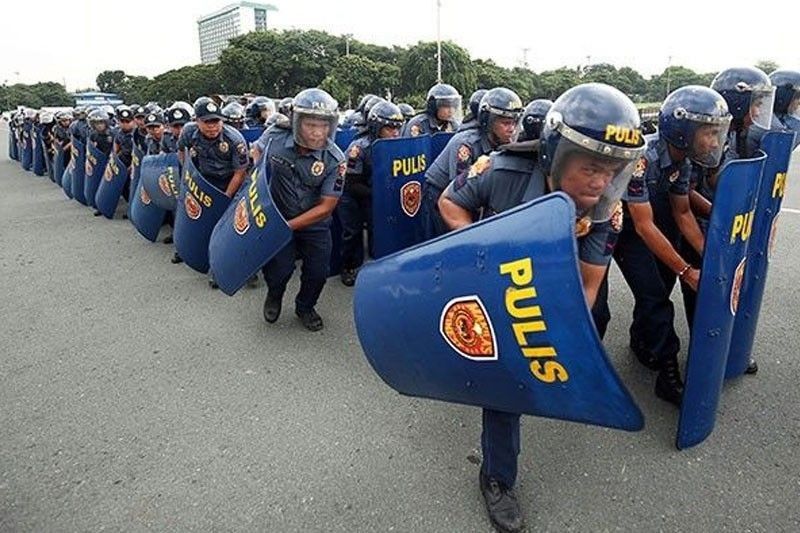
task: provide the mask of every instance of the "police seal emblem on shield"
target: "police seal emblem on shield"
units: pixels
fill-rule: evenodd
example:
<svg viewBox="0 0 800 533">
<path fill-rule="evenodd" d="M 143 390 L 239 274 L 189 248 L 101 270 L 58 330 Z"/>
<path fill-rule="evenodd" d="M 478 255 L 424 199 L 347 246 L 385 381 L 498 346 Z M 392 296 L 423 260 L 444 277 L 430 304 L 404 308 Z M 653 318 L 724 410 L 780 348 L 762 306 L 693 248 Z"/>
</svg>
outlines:
<svg viewBox="0 0 800 533">
<path fill-rule="evenodd" d="M 167 196 L 172 196 L 171 188 L 166 174 L 161 174 L 158 178 L 158 185 L 163 194 Z"/>
<path fill-rule="evenodd" d="M 140 188 L 140 198 L 141 202 L 145 205 L 149 205 L 151 202 L 151 200 L 147 192 L 143 186 L 141 187 Z"/>
<path fill-rule="evenodd" d="M 476 295 L 451 299 L 444 307 L 440 322 L 440 332 L 445 340 L 460 356 L 475 361 L 492 361 L 497 360 L 498 356 L 497 344 L 490 319 L 480 298 Z"/>
<path fill-rule="evenodd" d="M 730 308 L 731 314 L 735 316 L 737 311 L 745 267 L 747 257 L 744 257 L 737 267 L 733 279 L 730 297 Z"/>
<path fill-rule="evenodd" d="M 235 210 L 233 220 L 233 227 L 237 234 L 242 235 L 246 233 L 250 226 L 249 218 L 246 199 L 243 196 L 237 204 Z"/>
<path fill-rule="evenodd" d="M 184 203 L 185 211 L 187 215 L 190 219 L 195 220 L 199 219 L 202 213 L 202 209 L 198 201 L 194 197 L 191 193 L 187 193 L 185 197 Z"/>
<path fill-rule="evenodd" d="M 311 172 L 313 176 L 319 176 L 323 173 L 324 169 L 324 163 L 321 161 L 316 161 L 312 164 L 311 168 Z"/>
<path fill-rule="evenodd" d="M 421 185 L 419 181 L 410 181 L 402 186 L 400 190 L 401 204 L 402 209 L 405 214 L 410 217 L 414 217 L 418 212 L 421 205 Z"/>
</svg>

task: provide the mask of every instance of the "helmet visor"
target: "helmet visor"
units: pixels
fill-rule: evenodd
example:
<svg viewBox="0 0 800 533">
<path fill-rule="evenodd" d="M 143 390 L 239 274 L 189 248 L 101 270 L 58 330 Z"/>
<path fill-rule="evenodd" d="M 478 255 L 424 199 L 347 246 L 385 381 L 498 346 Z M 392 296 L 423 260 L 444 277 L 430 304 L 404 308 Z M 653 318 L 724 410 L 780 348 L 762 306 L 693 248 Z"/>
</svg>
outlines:
<svg viewBox="0 0 800 533">
<path fill-rule="evenodd" d="M 767 130 L 771 127 L 775 91 L 774 87 L 757 88 L 752 91 L 749 113 L 752 123 Z"/>
<path fill-rule="evenodd" d="M 637 163 L 645 151 L 645 147 L 624 148 L 600 142 L 586 137 L 583 141 L 570 139 L 564 136 L 559 143 L 553 158 L 552 169 L 548 181 L 552 189 L 563 191 L 574 200 L 579 218 L 588 216 L 593 222 L 603 222 L 609 220 L 617 203 L 626 189 Z M 573 130 L 579 136 L 583 136 Z"/>
<path fill-rule="evenodd" d="M 796 119 L 800 120 L 800 89 L 793 92 L 793 97 L 788 105 L 787 114 L 795 118 Z"/>
<path fill-rule="evenodd" d="M 731 119 L 729 116 L 714 123 L 701 123 L 696 126 L 687 155 L 693 161 L 703 167 L 710 168 L 716 168 L 720 163 L 723 153 Z"/>
<path fill-rule="evenodd" d="M 334 113 L 326 113 L 310 112 L 304 109 L 295 109 L 292 118 L 292 127 L 294 139 L 296 144 L 311 150 L 322 150 L 330 143 L 334 141 L 335 134 L 338 121 L 338 114 Z"/>
<path fill-rule="evenodd" d="M 460 96 L 449 95 L 449 96 L 436 97 L 436 101 L 437 119 L 444 121 L 455 121 L 459 122 L 463 119 L 462 100 Z"/>
</svg>

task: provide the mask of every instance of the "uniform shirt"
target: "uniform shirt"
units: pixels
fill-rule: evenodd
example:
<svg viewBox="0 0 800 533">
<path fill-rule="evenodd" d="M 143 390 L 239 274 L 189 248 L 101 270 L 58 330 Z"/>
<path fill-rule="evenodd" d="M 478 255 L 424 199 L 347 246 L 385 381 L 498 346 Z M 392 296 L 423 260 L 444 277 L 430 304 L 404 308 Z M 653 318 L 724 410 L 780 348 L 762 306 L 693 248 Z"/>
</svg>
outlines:
<svg viewBox="0 0 800 533">
<path fill-rule="evenodd" d="M 372 180 L 372 163 L 371 148 L 374 140 L 366 136 L 362 136 L 353 140 L 349 146 L 345 155 L 347 160 L 345 191 L 349 194 L 354 196 L 367 197 L 371 194 Z"/>
<path fill-rule="evenodd" d="M 89 136 L 89 141 L 95 145 L 97 149 L 106 155 L 110 154 L 113 144 L 113 138 L 110 131 L 107 130 L 102 132 L 92 131 Z"/>
<path fill-rule="evenodd" d="M 267 156 L 271 171 L 270 190 L 276 206 L 286 220 L 294 218 L 318 205 L 323 196 L 338 198 L 343 193 L 346 168 L 344 157 L 341 151 L 334 143 L 329 141 L 326 148 L 301 155 L 297 148 L 291 131 L 284 130 L 276 132 L 268 146 Z M 307 229 L 326 228 L 330 223 L 330 217 L 313 225 Z"/>
<path fill-rule="evenodd" d="M 626 191 L 623 195 L 623 200 L 629 203 L 653 203 L 659 200 L 668 199 L 668 194 L 687 195 L 693 167 L 688 159 L 673 162 L 669 155 L 667 143 L 656 134 L 644 137 L 647 143 L 646 152 L 637 163 Z"/>
<path fill-rule="evenodd" d="M 161 153 L 177 153 L 178 151 L 177 139 L 171 131 L 165 131 L 162 136 L 160 147 Z"/>
<path fill-rule="evenodd" d="M 537 163 L 538 154 L 534 152 L 514 152 L 507 150 L 493 153 L 489 158 L 483 157 L 475 163 L 467 174 L 459 177 L 450 184 L 444 192 L 445 197 L 464 209 L 474 213 L 482 211 L 488 216 L 505 211 L 540 197 L 548 192 L 545 177 Z M 587 234 L 577 239 L 579 259 L 585 263 L 604 266 L 609 264 L 621 226 L 613 227 L 615 223 L 609 222 L 594 223 Z"/>
<path fill-rule="evenodd" d="M 219 135 L 213 139 L 209 139 L 203 136 L 196 124 L 189 123 L 184 128 L 178 141 L 178 150 L 188 149 L 189 155 L 200 173 L 213 185 L 219 189 L 225 191 L 234 173 L 239 170 L 248 168 L 249 162 L 247 145 L 242 136 L 236 129 L 228 125 L 224 125 Z"/>
<path fill-rule="evenodd" d="M 139 129 L 138 127 L 133 130 L 133 139 L 134 143 L 139 149 L 142 153 L 146 153 L 147 149 L 146 140 L 147 134 L 145 129 Z"/>
<path fill-rule="evenodd" d="M 787 115 L 773 115 L 772 125 L 771 130 L 776 131 L 787 131 L 796 133 L 792 150 L 794 150 L 800 143 L 800 119 L 796 118 L 795 116 L 786 114 Z"/>
<path fill-rule="evenodd" d="M 467 171 L 479 156 L 489 154 L 493 148 L 487 138 L 477 129 L 471 129 L 457 133 L 450 139 L 445 147 L 427 171 L 425 175 L 427 184 L 443 191 L 451 181 L 458 175 Z"/>
<path fill-rule="evenodd" d="M 59 124 L 56 124 L 53 130 L 54 137 L 58 143 L 62 146 L 70 141 L 69 129 L 64 127 Z"/>
<path fill-rule="evenodd" d="M 288 118 L 283 117 L 283 120 L 279 119 L 272 125 L 265 129 L 257 141 L 252 145 L 262 153 L 265 151 L 270 138 L 276 135 L 285 133 L 287 131 L 291 131 L 290 124 Z"/>
<path fill-rule="evenodd" d="M 115 144 L 118 148 L 118 157 L 125 167 L 130 167 L 132 160 L 132 156 L 134 144 L 134 131 L 125 132 L 119 129 L 115 132 L 114 141 Z"/>
<path fill-rule="evenodd" d="M 157 140 L 155 138 L 148 134 L 146 138 L 146 147 L 147 145 L 146 155 L 157 155 L 161 153 L 161 139 Z"/>
<path fill-rule="evenodd" d="M 459 122 L 455 120 L 448 121 L 440 125 L 438 121 L 426 113 L 421 113 L 409 119 L 404 126 L 401 133 L 401 137 L 415 137 L 424 134 L 432 134 L 440 132 L 455 132 L 459 126 Z"/>
<path fill-rule="evenodd" d="M 475 117 L 470 116 L 465 118 L 464 122 L 462 122 L 457 131 L 459 132 L 472 129 L 478 129 L 479 125 Z"/>
</svg>

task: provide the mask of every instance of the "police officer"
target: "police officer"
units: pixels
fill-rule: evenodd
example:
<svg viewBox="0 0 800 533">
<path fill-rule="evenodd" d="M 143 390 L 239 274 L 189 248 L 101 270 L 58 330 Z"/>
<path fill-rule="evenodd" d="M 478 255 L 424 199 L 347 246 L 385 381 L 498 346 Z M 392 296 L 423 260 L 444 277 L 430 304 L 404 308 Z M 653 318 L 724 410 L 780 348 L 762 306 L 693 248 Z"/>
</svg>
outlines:
<svg viewBox="0 0 800 533">
<path fill-rule="evenodd" d="M 670 296 L 677 279 L 684 282 L 683 291 L 697 291 L 700 272 L 681 252 L 682 240 L 700 257 L 706 240 L 692 212 L 688 196 L 692 162 L 705 168 L 717 168 L 722 157 L 728 128 L 732 118 L 724 99 L 714 91 L 702 86 L 687 86 L 670 93 L 660 108 L 658 133 L 646 136 L 647 150 L 638 163 L 624 196 L 624 212 L 626 221 L 613 256 L 634 296 L 633 320 L 630 329 L 630 346 L 637 357 L 646 367 L 659 371 L 654 390 L 658 397 L 679 406 L 684 391 L 677 358 L 681 343 L 674 329 L 674 309 Z"/>
<path fill-rule="evenodd" d="M 405 122 L 409 121 L 416 113 L 414 109 L 410 104 L 404 103 L 398 103 L 398 107 L 403 115 Z"/>
<path fill-rule="evenodd" d="M 470 97 L 468 104 L 468 113 L 459 127 L 457 131 L 463 131 L 469 129 L 478 129 L 478 113 L 480 102 L 484 95 L 488 92 L 487 89 L 479 89 L 474 91 Z"/>
<path fill-rule="evenodd" d="M 232 102 L 222 107 L 222 114 L 224 118 L 224 122 L 238 130 L 244 129 L 245 125 L 245 114 L 244 107 L 237 102 Z M 248 120 L 254 119 L 250 116 Z M 257 127 L 248 125 L 247 127 Z"/>
<path fill-rule="evenodd" d="M 70 135 L 69 131 L 70 125 L 73 119 L 73 115 L 71 111 L 59 111 L 56 115 L 57 122 L 53 130 L 54 141 L 65 152 L 65 166 L 69 163 L 71 155 L 70 149 L 71 143 Z"/>
<path fill-rule="evenodd" d="M 369 101 L 379 98 L 375 94 L 367 93 L 360 98 L 359 103 L 353 112 L 348 118 L 348 122 L 347 126 L 350 127 L 362 128 L 366 123 L 366 119 L 367 113 L 364 111 Z"/>
<path fill-rule="evenodd" d="M 279 101 L 277 112 L 291 120 L 292 116 L 293 104 L 293 97 L 286 97 Z"/>
<path fill-rule="evenodd" d="M 136 105 L 131 107 L 132 111 L 133 111 L 136 128 L 133 133 L 134 144 L 142 153 L 146 153 L 147 147 L 146 143 L 147 133 L 145 123 L 145 119 L 148 113 L 142 105 Z"/>
<path fill-rule="evenodd" d="M 604 84 L 585 84 L 566 91 L 553 105 L 541 135 L 537 165 L 494 155 L 489 166 L 484 158 L 475 163 L 468 178 L 462 184 L 455 181 L 448 186 L 440 200 L 441 213 L 449 228 L 456 229 L 471 224 L 476 212 L 487 211 L 491 214 L 507 210 L 554 190 L 561 190 L 574 200 L 577 212 L 576 231 L 579 261 L 587 303 L 591 306 L 604 277 L 619 227 L 619 198 L 643 149 L 643 140 L 637 133 L 641 124 L 635 105 L 620 91 Z M 490 520 L 498 530 L 515 532 L 523 529 L 523 518 L 513 489 L 517 474 L 517 458 L 520 447 L 520 415 L 485 408 L 483 412 L 483 430 L 481 439 L 483 454 L 479 483 Z M 605 134 L 609 126 L 629 134 L 609 138 Z"/>
<path fill-rule="evenodd" d="M 169 126 L 169 131 L 165 131 L 162 137 L 161 146 L 162 153 L 178 153 L 178 140 L 184 127 L 191 119 L 190 113 L 183 107 L 173 105 L 166 113 L 166 120 Z"/>
<path fill-rule="evenodd" d="M 347 286 L 354 286 L 358 269 L 364 261 L 364 251 L 363 230 L 366 225 L 371 242 L 372 222 L 372 164 L 371 149 L 375 139 L 398 138 L 404 122 L 402 114 L 398 106 L 382 99 L 370 109 L 366 125 L 367 133 L 353 140 L 347 151 L 347 166 L 345 187 L 337 208 L 342 227 L 342 263 L 341 282 Z"/>
<path fill-rule="evenodd" d="M 182 163 L 185 156 L 184 149 L 188 151 L 200 174 L 213 185 L 230 197 L 234 195 L 241 185 L 249 162 L 246 143 L 240 133 L 233 127 L 223 124 L 221 112 L 218 106 L 209 98 L 204 97 L 197 100 L 194 108 L 195 122 L 187 124 L 184 128 L 178 141 L 179 156 Z"/>
<path fill-rule="evenodd" d="M 147 155 L 157 155 L 161 153 L 161 145 L 164 133 L 164 120 L 162 112 L 157 110 L 148 113 L 145 119 L 145 126 L 147 131 L 146 144 L 147 149 L 146 152 Z"/>
<path fill-rule="evenodd" d="M 368 127 L 367 123 L 368 117 L 373 106 L 380 102 L 384 101 L 384 99 L 378 96 L 369 94 L 362 99 L 363 105 L 360 105 L 355 116 L 353 124 L 358 130 L 357 136 L 363 136 L 368 135 Z"/>
<path fill-rule="evenodd" d="M 106 155 L 110 154 L 113 144 L 113 140 L 109 126 L 109 120 L 106 112 L 102 109 L 95 109 L 87 116 L 91 131 L 89 138 L 89 142 Z"/>
<path fill-rule="evenodd" d="M 437 203 L 441 193 L 456 176 L 464 172 L 482 155 L 486 155 L 499 146 L 510 142 L 517 126 L 518 119 L 524 108 L 518 95 L 507 88 L 499 87 L 488 91 L 482 98 L 478 112 L 478 128 L 461 131 L 454 135 L 426 172 L 423 188 L 422 204 L 424 231 L 427 240 L 444 233 L 447 229 L 440 216 Z"/>
<path fill-rule="evenodd" d="M 800 144 L 800 72 L 786 69 L 781 69 L 773 72 L 769 75 L 770 80 L 776 91 L 773 109 L 773 120 L 772 129 L 779 129 L 796 132 L 794 148 Z"/>
<path fill-rule="evenodd" d="M 548 99 L 535 99 L 526 106 L 521 123 L 527 137 L 531 139 L 538 139 L 543 127 L 546 116 L 554 103 Z"/>
<path fill-rule="evenodd" d="M 246 127 L 251 128 L 264 127 L 267 120 L 276 110 L 275 104 L 271 99 L 264 96 L 257 96 L 250 104 L 248 108 L 249 113 L 246 122 Z"/>
<path fill-rule="evenodd" d="M 281 113 L 274 113 L 267 121 L 265 130 L 256 142 L 252 144 L 251 151 L 251 157 L 254 162 L 258 161 L 266 149 L 270 138 L 276 135 L 282 134 L 291 130 L 292 126 L 290 119 Z"/>
<path fill-rule="evenodd" d="M 426 98 L 426 107 L 424 111 L 408 120 L 400 134 L 404 137 L 414 137 L 424 134 L 433 134 L 439 132 L 453 132 L 457 130 L 460 124 L 461 106 L 461 96 L 455 88 L 448 84 L 438 83 L 429 89 Z"/>
<path fill-rule="evenodd" d="M 86 107 L 81 106 L 75 107 L 74 119 L 70 125 L 69 132 L 72 139 L 80 141 L 85 144 L 89 134 L 89 127 L 86 119 L 87 115 Z"/>
<path fill-rule="evenodd" d="M 291 130 L 280 129 L 269 140 L 265 150 L 271 172 L 270 190 L 275 204 L 293 231 L 293 240 L 267 263 L 263 269 L 268 288 L 263 310 L 266 322 L 274 323 L 279 317 L 286 286 L 295 268 L 296 254 L 303 260 L 300 291 L 295 299 L 295 312 L 307 329 L 317 331 L 323 328 L 322 318 L 316 313 L 315 306 L 327 279 L 332 245 L 330 226 L 331 216 L 343 191 L 346 168 L 343 155 L 333 142 L 338 121 L 337 102 L 325 91 L 318 89 L 306 89 L 298 94 L 294 100 Z"/>
</svg>

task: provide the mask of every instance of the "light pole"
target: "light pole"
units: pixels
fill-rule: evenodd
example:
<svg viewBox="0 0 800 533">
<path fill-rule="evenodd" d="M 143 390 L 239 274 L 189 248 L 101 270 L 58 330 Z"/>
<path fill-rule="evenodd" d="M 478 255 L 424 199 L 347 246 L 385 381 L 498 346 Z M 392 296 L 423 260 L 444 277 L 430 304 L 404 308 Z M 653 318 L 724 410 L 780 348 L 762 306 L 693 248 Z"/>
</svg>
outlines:
<svg viewBox="0 0 800 533">
<path fill-rule="evenodd" d="M 668 55 L 667 77 L 667 83 L 666 94 L 665 96 L 669 95 L 670 91 L 671 83 L 671 68 L 670 70 L 671 65 L 672 57 Z"/>
<path fill-rule="evenodd" d="M 350 56 L 350 39 L 354 36 L 351 34 L 346 34 L 344 35 L 346 47 L 346 56 Z"/>
<path fill-rule="evenodd" d="M 437 83 L 442 83 L 441 49 L 441 0 L 437 0 Z"/>
</svg>

